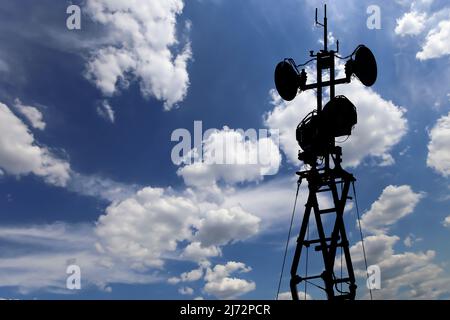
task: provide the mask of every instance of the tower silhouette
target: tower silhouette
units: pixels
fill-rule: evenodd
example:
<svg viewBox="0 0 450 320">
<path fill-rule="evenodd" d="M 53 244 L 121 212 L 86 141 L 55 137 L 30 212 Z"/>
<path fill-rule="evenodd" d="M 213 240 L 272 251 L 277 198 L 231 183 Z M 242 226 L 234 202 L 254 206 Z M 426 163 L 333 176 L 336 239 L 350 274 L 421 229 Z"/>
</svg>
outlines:
<svg viewBox="0 0 450 320">
<path fill-rule="evenodd" d="M 315 279 L 322 279 L 325 287 L 319 287 L 324 290 L 329 300 L 355 300 L 357 287 L 344 220 L 344 212 L 349 195 L 350 188 L 354 187 L 355 177 L 342 168 L 342 147 L 336 146 L 335 138 L 341 136 L 349 136 L 357 120 L 356 107 L 344 96 L 335 96 L 335 85 L 349 83 L 353 74 L 366 86 L 372 86 L 377 77 L 377 68 L 375 58 L 369 49 L 363 45 L 359 45 L 352 54 L 346 57 L 339 57 L 339 40 L 336 50 L 328 50 L 328 24 L 325 4 L 323 23 L 318 23 L 316 10 L 315 23 L 323 28 L 323 48 L 317 52 L 310 51 L 310 60 L 301 66 L 305 65 L 312 61 L 316 61 L 316 83 L 307 84 L 307 77 L 305 69 L 299 70 L 293 59 L 285 59 L 277 65 L 275 72 L 275 83 L 280 96 L 285 100 L 291 101 L 301 91 L 315 89 L 317 97 L 317 109 L 306 116 L 297 127 L 296 137 L 301 149 L 298 159 L 305 163 L 308 169 L 295 173 L 299 176 L 297 194 L 302 180 L 308 181 L 308 195 L 290 272 L 290 288 L 293 300 L 299 300 L 298 285 L 303 282 L 308 283 Z M 316 252 L 321 252 L 324 268 L 321 274 L 300 276 L 298 272 L 303 248 L 307 250 L 313 245 Z M 335 78 L 335 57 L 348 60 L 345 65 L 346 76 L 340 79 Z M 341 248 L 341 258 L 345 259 L 346 272 L 339 275 L 335 271 L 338 248 Z M 328 194 L 332 200 L 333 206 L 329 208 L 322 208 L 318 198 L 319 194 Z M 316 225 L 318 237 L 314 240 L 307 237 L 311 215 Z M 330 216 L 332 223 L 331 233 L 326 233 L 323 221 L 325 215 Z M 323 92 L 325 87 L 329 87 L 329 101 L 322 107 Z M 323 71 L 329 72 L 329 80 L 323 80 Z"/>
</svg>

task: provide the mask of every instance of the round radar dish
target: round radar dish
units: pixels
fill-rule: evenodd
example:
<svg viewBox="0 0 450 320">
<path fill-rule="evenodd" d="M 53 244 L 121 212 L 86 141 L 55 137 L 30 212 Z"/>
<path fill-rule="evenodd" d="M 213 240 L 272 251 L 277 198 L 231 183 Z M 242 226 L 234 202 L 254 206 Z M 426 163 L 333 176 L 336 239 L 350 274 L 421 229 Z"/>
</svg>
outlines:
<svg viewBox="0 0 450 320">
<path fill-rule="evenodd" d="M 299 73 L 292 59 L 286 59 L 278 63 L 276 67 L 274 76 L 276 88 L 279 94 L 284 100 L 289 101 L 293 100 L 296 96 L 298 91 L 299 85 Z"/>
<path fill-rule="evenodd" d="M 355 54 L 355 68 L 354 73 L 362 83 L 366 86 L 372 86 L 375 82 L 377 78 L 377 65 L 376 60 L 373 54 L 370 49 L 362 45 L 357 50 Z"/>
</svg>

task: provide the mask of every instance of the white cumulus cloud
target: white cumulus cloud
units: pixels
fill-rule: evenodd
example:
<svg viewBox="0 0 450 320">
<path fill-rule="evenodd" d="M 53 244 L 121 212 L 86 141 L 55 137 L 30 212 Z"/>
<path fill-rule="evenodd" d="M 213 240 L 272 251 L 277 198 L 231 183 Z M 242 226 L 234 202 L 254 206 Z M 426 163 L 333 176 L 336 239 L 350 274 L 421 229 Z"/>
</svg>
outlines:
<svg viewBox="0 0 450 320">
<path fill-rule="evenodd" d="M 189 260 L 196 261 L 203 261 L 211 257 L 215 257 L 223 255 L 222 254 L 222 252 L 220 248 L 214 245 L 208 246 L 203 246 L 200 242 L 196 241 L 189 243 L 184 250 L 182 254 L 182 257 Z"/>
<path fill-rule="evenodd" d="M 130 268 L 128 264 L 113 259 L 96 250 L 95 246 L 96 238 L 91 225 L 85 224 L 58 224 L 15 227 L 0 227 L 0 240 L 6 241 L 18 249 L 11 254 L 0 256 L 0 283 L 2 287 L 9 287 L 18 289 L 19 293 L 26 294 L 38 290 L 62 294 L 74 293 L 66 288 L 66 269 L 68 265 L 76 264 L 81 268 L 82 276 L 82 289 L 95 287 L 110 293 L 111 288 L 107 284 L 114 283 L 124 283 L 148 284 L 160 281 L 160 277 L 148 272 L 142 273 Z"/>
<path fill-rule="evenodd" d="M 161 268 L 168 257 L 178 257 L 199 262 L 211 257 L 221 255 L 220 247 L 231 242 L 244 240 L 258 233 L 260 219 L 236 206 L 228 208 L 220 206 L 214 203 L 199 202 L 191 195 L 181 195 L 171 191 L 158 188 L 145 187 L 132 196 L 122 201 L 113 203 L 106 209 L 106 214 L 100 217 L 96 228 L 96 232 L 100 239 L 99 246 L 105 251 L 119 259 L 128 261 L 132 267 L 139 269 L 144 268 Z M 182 242 L 186 243 L 183 248 Z"/>
<path fill-rule="evenodd" d="M 202 267 L 199 267 L 201 268 L 190 270 L 192 271 L 184 272 L 179 276 L 181 277 L 172 277 L 168 279 L 168 283 L 171 284 L 176 284 L 180 282 L 193 282 L 199 280 L 203 277 L 204 272 Z"/>
<path fill-rule="evenodd" d="M 396 236 L 391 236 L 383 234 L 369 236 L 364 239 L 366 252 L 369 265 L 379 265 L 381 273 L 381 290 L 371 290 L 375 299 L 445 299 L 449 297 L 449 292 L 450 278 L 446 276 L 443 268 L 433 261 L 437 253 L 431 249 L 425 252 L 405 252 L 399 253 L 395 251 L 394 247 L 400 238 Z M 356 275 L 362 278 L 366 278 L 361 241 L 349 248 L 350 250 Z"/>
<path fill-rule="evenodd" d="M 48 148 L 39 145 L 35 140 L 33 135 L 22 121 L 12 113 L 10 109 L 4 104 L 0 103 L 0 168 L 4 171 L 10 174 L 19 176 L 26 175 L 31 173 L 44 178 L 45 181 L 51 184 L 59 186 L 65 186 L 70 177 L 70 167 L 69 163 L 54 156 Z"/>
<path fill-rule="evenodd" d="M 402 218 L 412 213 L 423 195 L 422 193 L 416 193 L 407 185 L 398 186 L 388 185 L 383 191 L 379 198 L 372 204 L 370 209 L 361 217 L 361 225 L 366 230 L 373 233 L 383 233 L 388 230 L 388 228 Z"/>
<path fill-rule="evenodd" d="M 244 240 L 249 237 L 258 233 L 260 221 L 261 219 L 245 211 L 240 207 L 233 207 L 229 209 L 210 210 L 205 218 L 201 219 L 199 226 L 199 230 L 195 238 L 199 240 L 202 244 L 206 246 L 227 244 L 231 239 L 234 241 Z"/>
<path fill-rule="evenodd" d="M 430 30 L 425 38 L 425 42 L 422 47 L 421 51 L 416 54 L 417 59 L 422 60 L 437 58 L 450 54 L 450 20 L 441 20 L 437 25 L 437 26 Z"/>
<path fill-rule="evenodd" d="M 92 20 L 104 26 L 107 31 L 107 39 L 106 44 L 94 50 L 87 64 L 86 76 L 107 96 L 111 96 L 123 87 L 127 87 L 130 81 L 138 81 L 142 95 L 146 97 L 153 97 L 164 102 L 164 109 L 169 110 L 186 96 L 189 84 L 187 65 L 192 56 L 189 42 L 178 53 L 179 41 L 177 37 L 177 17 L 182 13 L 184 5 L 183 0 L 169 0 L 165 1 L 149 0 L 110 1 L 106 0 L 87 0 L 85 9 Z"/>
<path fill-rule="evenodd" d="M 105 250 L 118 257 L 130 261 L 131 265 L 137 268 L 148 267 L 161 267 L 163 263 L 163 254 L 167 252 L 174 252 L 177 248 L 177 242 L 192 238 L 191 226 L 198 224 L 199 207 L 192 201 L 182 197 L 166 195 L 163 189 L 149 187 L 138 191 L 136 195 L 118 203 L 111 204 L 106 210 L 106 214 L 99 218 L 96 232 L 102 240 L 101 245 Z"/>
<path fill-rule="evenodd" d="M 98 115 L 102 117 L 104 119 L 112 123 L 116 122 L 115 121 L 115 114 L 110 104 L 107 100 L 103 100 L 97 107 L 97 111 Z"/>
<path fill-rule="evenodd" d="M 429 133 L 430 140 L 428 146 L 427 166 L 432 168 L 443 176 L 446 177 L 450 176 L 450 113 L 438 119 L 436 124 Z"/>
<path fill-rule="evenodd" d="M 420 60 L 425 60 L 439 58 L 450 54 L 450 47 L 449 43 L 450 37 L 450 11 L 448 6 L 444 7 L 439 10 L 434 12 L 430 9 L 433 1 L 416 1 L 409 2 L 410 6 L 409 11 L 404 13 L 402 17 L 398 18 L 394 33 L 402 37 L 407 36 L 415 36 L 424 35 L 419 38 L 421 50 L 416 53 L 416 58 Z"/>
<path fill-rule="evenodd" d="M 46 126 L 46 123 L 44 122 L 42 113 L 35 107 L 31 106 L 24 105 L 20 100 L 21 99 L 16 99 L 14 105 L 15 109 L 27 119 L 34 129 L 44 130 Z"/>
<path fill-rule="evenodd" d="M 281 156 L 277 144 L 269 134 L 263 137 L 252 137 L 244 132 L 238 130 L 234 130 L 224 127 L 223 130 L 217 130 L 211 133 L 203 142 L 203 159 L 186 164 L 178 169 L 177 174 L 183 177 L 184 182 L 189 186 L 202 187 L 208 187 L 215 186 L 217 182 L 222 181 L 228 184 L 234 184 L 239 182 L 254 181 L 259 181 L 263 179 L 264 175 L 272 175 L 277 173 L 281 162 Z M 193 154 L 198 151 L 192 150 Z"/>
<path fill-rule="evenodd" d="M 425 27 L 425 23 L 427 18 L 426 14 L 420 12 L 412 11 L 404 14 L 401 18 L 397 19 L 397 25 L 395 29 L 395 34 L 402 36 L 413 35 L 417 35 L 421 33 Z"/>
<path fill-rule="evenodd" d="M 205 279 L 206 283 L 204 287 L 204 291 L 209 294 L 213 295 L 220 299 L 234 299 L 241 295 L 248 293 L 256 288 L 256 284 L 252 281 L 251 281 L 230 276 L 234 273 L 246 273 L 251 271 L 251 268 L 240 262 L 229 261 L 224 265 L 217 264 L 214 268 L 208 268 L 206 272 Z"/>
<path fill-rule="evenodd" d="M 444 227 L 450 227 L 450 216 L 447 216 L 442 223 Z"/>
<path fill-rule="evenodd" d="M 436 252 L 432 250 L 415 252 L 409 251 L 397 252 L 395 248 L 401 237 L 387 234 L 388 228 L 404 216 L 412 213 L 418 202 L 422 198 L 422 194 L 413 192 L 410 187 L 406 186 L 389 186 L 385 188 L 380 196 L 372 205 L 370 209 L 362 218 L 362 224 L 365 229 L 376 234 L 364 237 L 364 243 L 368 266 L 375 265 L 380 268 L 381 276 L 380 289 L 372 290 L 374 299 L 448 299 L 450 293 L 448 289 L 450 285 L 450 279 L 443 268 L 435 260 Z M 350 248 L 350 252 L 357 277 L 365 280 L 367 276 L 362 244 L 360 240 Z M 404 242 L 405 246 L 410 247 L 417 241 L 422 241 L 422 238 L 417 238 L 410 233 Z M 336 269 L 340 268 L 340 255 L 336 260 Z M 368 299 L 368 291 L 363 298 Z"/>
</svg>

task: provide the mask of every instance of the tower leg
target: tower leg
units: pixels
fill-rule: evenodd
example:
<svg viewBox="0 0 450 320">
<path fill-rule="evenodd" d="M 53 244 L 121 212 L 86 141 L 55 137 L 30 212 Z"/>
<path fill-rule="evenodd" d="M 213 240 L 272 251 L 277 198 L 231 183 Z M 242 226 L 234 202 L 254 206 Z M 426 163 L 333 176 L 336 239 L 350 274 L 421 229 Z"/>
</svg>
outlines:
<svg viewBox="0 0 450 320">
<path fill-rule="evenodd" d="M 343 216 L 348 195 L 350 184 L 354 179 L 352 175 L 339 168 L 331 170 L 312 170 L 300 173 L 300 175 L 308 180 L 309 193 L 298 238 L 291 269 L 291 276 L 290 287 L 293 300 L 299 300 L 297 285 L 303 281 L 321 278 L 324 283 L 324 289 L 329 300 L 339 299 L 350 300 L 354 300 L 356 293 L 355 277 L 350 254 L 349 245 L 346 233 Z M 324 265 L 324 271 L 319 275 L 300 277 L 297 273 L 301 258 L 302 248 L 307 247 L 313 244 L 319 244 L 315 247 L 315 251 L 321 251 Z M 347 276 L 343 278 L 337 278 L 334 271 L 337 249 L 338 247 L 342 247 L 347 271 Z M 317 194 L 322 192 L 330 192 L 334 203 L 334 208 L 319 209 Z M 305 240 L 305 237 L 309 222 L 312 209 L 314 212 L 314 216 L 316 223 L 319 239 Z M 323 225 L 321 216 L 325 214 L 334 214 L 335 217 L 331 235 L 327 237 Z M 348 285 L 348 290 L 344 294 L 337 289 L 337 284 L 344 284 Z M 337 187 L 338 183 L 342 185 L 342 189 L 340 197 Z"/>
<path fill-rule="evenodd" d="M 301 281 L 300 277 L 297 274 L 298 267 L 300 260 L 302 249 L 304 245 L 304 240 L 307 229 L 309 222 L 310 215 L 312 207 L 312 195 L 310 192 L 305 209 L 302 224 L 300 230 L 299 236 L 297 239 L 297 243 L 295 251 L 292 265 L 291 270 L 291 277 L 290 284 L 291 292 L 293 300 L 299 300 L 297 286 Z"/>
</svg>

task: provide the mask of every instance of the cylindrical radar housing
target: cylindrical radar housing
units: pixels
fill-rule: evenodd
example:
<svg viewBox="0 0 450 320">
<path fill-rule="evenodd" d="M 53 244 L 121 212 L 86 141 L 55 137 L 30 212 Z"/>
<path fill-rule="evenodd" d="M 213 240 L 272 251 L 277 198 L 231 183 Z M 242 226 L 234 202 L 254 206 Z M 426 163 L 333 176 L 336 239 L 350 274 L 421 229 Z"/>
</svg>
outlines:
<svg viewBox="0 0 450 320">
<path fill-rule="evenodd" d="M 357 122 L 357 113 L 356 108 L 344 95 L 339 95 L 330 100 L 324 107 L 320 114 L 315 110 L 306 116 L 299 124 L 296 131 L 296 138 L 305 155 L 305 159 L 313 159 L 314 157 L 326 155 L 335 138 L 342 136 L 351 135 L 352 130 Z"/>
<path fill-rule="evenodd" d="M 356 108 L 351 101 L 344 96 L 343 95 L 339 95 L 330 100 L 324 107 L 321 113 L 321 126 L 326 133 L 324 134 L 331 137 L 337 137 L 350 135 L 353 128 L 357 122 L 357 113 Z"/>
</svg>

